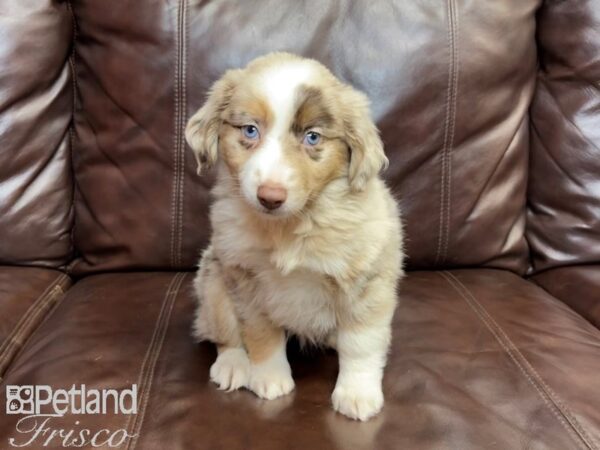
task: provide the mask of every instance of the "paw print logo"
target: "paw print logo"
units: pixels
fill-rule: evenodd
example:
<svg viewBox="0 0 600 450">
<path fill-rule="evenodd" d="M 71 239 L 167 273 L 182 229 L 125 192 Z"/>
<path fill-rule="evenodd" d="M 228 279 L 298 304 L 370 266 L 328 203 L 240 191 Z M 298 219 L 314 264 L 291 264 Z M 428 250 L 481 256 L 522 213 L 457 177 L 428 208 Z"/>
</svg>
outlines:
<svg viewBox="0 0 600 450">
<path fill-rule="evenodd" d="M 34 390 L 33 386 L 6 385 L 6 414 L 34 414 Z"/>
</svg>

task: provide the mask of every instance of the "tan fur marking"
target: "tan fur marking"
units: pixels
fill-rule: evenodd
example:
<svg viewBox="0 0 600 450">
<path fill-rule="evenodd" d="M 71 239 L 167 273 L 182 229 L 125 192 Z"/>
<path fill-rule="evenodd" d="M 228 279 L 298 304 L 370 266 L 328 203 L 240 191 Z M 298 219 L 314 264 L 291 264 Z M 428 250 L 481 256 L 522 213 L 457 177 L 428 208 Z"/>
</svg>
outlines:
<svg viewBox="0 0 600 450">
<path fill-rule="evenodd" d="M 297 93 L 297 100 L 299 105 L 292 124 L 292 132 L 298 135 L 302 134 L 308 129 L 315 127 L 331 127 L 334 123 L 334 118 L 326 105 L 326 101 L 322 90 L 317 87 L 300 86 Z"/>
<path fill-rule="evenodd" d="M 194 323 L 194 336 L 198 339 L 209 339 L 218 344 L 230 347 L 238 347 L 242 345 L 241 335 L 232 300 L 225 284 L 221 266 L 214 256 L 210 247 L 204 252 L 199 271 L 194 281 L 195 290 L 200 293 L 199 306 Z"/>
<path fill-rule="evenodd" d="M 242 333 L 243 341 L 251 362 L 255 364 L 262 362 L 269 358 L 274 352 L 278 348 L 282 345 L 282 341 L 286 339 L 283 329 L 274 326 L 266 319 L 252 319 L 244 324 Z"/>
<path fill-rule="evenodd" d="M 250 158 L 252 154 L 251 150 L 256 147 L 256 144 L 248 141 L 243 138 L 241 130 L 233 126 L 227 124 L 223 124 L 219 137 L 221 144 L 220 146 L 221 154 L 223 160 L 227 166 L 231 175 L 237 180 L 243 164 Z"/>
<path fill-rule="evenodd" d="M 233 96 L 232 96 L 229 109 L 225 119 L 236 126 L 240 126 L 250 124 L 255 124 L 260 126 L 263 130 L 269 127 L 273 122 L 273 113 L 266 102 L 258 95 L 253 92 L 254 87 L 241 84 L 238 88 Z"/>
</svg>

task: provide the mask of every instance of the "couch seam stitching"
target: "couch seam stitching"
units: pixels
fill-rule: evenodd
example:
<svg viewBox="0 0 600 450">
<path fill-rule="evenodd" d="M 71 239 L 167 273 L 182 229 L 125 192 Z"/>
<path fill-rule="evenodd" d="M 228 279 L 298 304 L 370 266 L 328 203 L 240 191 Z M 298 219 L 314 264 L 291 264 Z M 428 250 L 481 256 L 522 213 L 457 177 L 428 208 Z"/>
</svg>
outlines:
<svg viewBox="0 0 600 450">
<path fill-rule="evenodd" d="M 177 216 L 179 186 L 178 167 L 179 145 L 179 125 L 180 121 L 179 88 L 179 52 L 180 48 L 179 41 L 180 9 L 181 2 L 178 3 L 177 16 L 175 22 L 175 56 L 174 79 L 174 103 L 175 109 L 174 114 L 173 147 L 172 155 L 173 163 L 173 176 L 171 200 L 171 219 L 170 242 L 170 263 L 171 267 L 176 267 L 176 238 Z"/>
<path fill-rule="evenodd" d="M 169 322 L 171 317 L 173 308 L 182 283 L 185 278 L 186 273 L 180 272 L 174 276 L 168 286 L 153 332 L 149 346 L 143 360 L 140 375 L 138 379 L 138 391 L 141 395 L 141 401 L 139 404 L 138 412 L 132 420 L 132 415 L 128 416 L 126 427 L 128 433 L 131 437 L 127 445 L 127 450 L 133 449 L 137 446 L 138 433 L 141 429 L 145 417 L 145 413 L 150 394 L 156 366 L 168 329 Z"/>
<path fill-rule="evenodd" d="M 40 326 L 52 315 L 54 310 L 62 301 L 66 296 L 66 292 L 70 286 L 64 283 L 70 281 L 69 275 L 63 274 L 64 276 L 57 283 L 49 294 L 51 297 L 50 301 L 46 302 L 41 310 L 46 309 L 46 315 L 42 316 L 40 320 L 37 324 L 33 324 L 29 335 L 24 338 L 19 349 L 15 354 L 15 358 L 19 354 Z M 53 305 L 50 304 L 54 301 Z"/>
<path fill-rule="evenodd" d="M 52 299 L 56 298 L 56 300 L 51 306 L 49 301 L 46 305 L 50 305 L 46 310 L 46 314 L 40 319 L 38 323 L 33 325 L 29 334 L 23 341 L 21 345 L 9 362 L 16 360 L 23 351 L 27 347 L 28 343 L 36 333 L 39 328 L 51 317 L 66 298 L 67 298 L 66 291 L 69 287 L 60 284 L 55 287 Z M 0 378 L 0 385 L 10 373 L 11 365 L 6 366 L 4 374 Z M 61 283 L 70 279 L 67 277 L 61 281 Z"/>
<path fill-rule="evenodd" d="M 186 84 L 187 60 L 187 0 L 183 0 L 182 5 L 182 14 L 180 26 L 180 36 L 181 56 L 180 60 L 181 68 L 180 78 L 181 88 L 180 120 L 178 133 L 180 133 L 179 144 L 179 162 L 180 166 L 179 171 L 180 175 L 179 214 L 178 258 L 177 261 L 179 268 L 182 263 L 183 233 L 183 211 L 185 172 L 185 141 L 182 134 L 185 125 L 187 104 L 186 106 L 187 87 Z"/>
<path fill-rule="evenodd" d="M 146 375 L 147 367 L 147 363 L 152 349 L 157 338 L 158 329 L 165 311 L 165 306 L 172 288 L 179 274 L 177 273 L 171 279 L 167 287 L 153 330 L 147 350 L 142 361 L 140 373 L 138 380 L 138 386 L 141 391 L 142 386 L 142 382 Z M 131 428 L 135 428 L 136 420 L 133 421 L 133 425 L 131 425 L 132 417 L 130 414 L 127 419 L 125 428 L 131 432 Z M 128 442 L 127 449 L 132 445 Z"/>
<path fill-rule="evenodd" d="M 442 275 L 446 280 L 461 296 L 469 306 L 486 326 L 501 346 L 507 353 L 529 382 L 539 394 L 545 404 L 574 440 L 578 443 L 579 448 L 582 441 L 588 449 L 596 450 L 595 442 L 584 430 L 553 391 L 546 383 L 515 345 L 502 328 L 479 302 L 466 286 L 450 272 L 443 271 Z"/>
<path fill-rule="evenodd" d="M 451 49 L 452 45 L 451 40 L 451 28 L 449 24 L 447 33 L 448 45 L 450 48 L 448 78 L 445 107 L 444 138 L 442 146 L 442 151 L 440 157 L 441 162 L 440 185 L 440 204 L 439 215 L 438 238 L 437 248 L 435 262 L 437 264 L 441 255 L 443 220 L 444 216 L 443 213 L 445 194 L 445 177 L 444 175 L 446 170 L 445 166 L 446 162 L 445 154 L 446 150 L 446 138 L 449 121 L 449 116 L 448 112 L 451 93 L 451 78 L 452 54 Z M 450 22 L 449 6 L 451 0 L 448 0 L 446 13 Z"/>
<path fill-rule="evenodd" d="M 590 448 L 597 449 L 597 445 L 595 441 L 579 422 L 564 402 L 559 397 L 551 387 L 546 383 L 533 366 L 516 347 L 502 328 L 495 320 L 475 298 L 470 292 L 454 275 L 450 274 L 465 290 L 489 317 L 491 322 L 495 325 L 506 340 L 508 342 L 513 346 L 515 351 L 522 359 L 526 368 L 530 369 L 533 375 L 542 386 L 544 390 L 563 415 L 567 418 L 570 425 L 580 434 L 584 441 Z M 585 442 L 586 438 L 589 442 Z"/>
<path fill-rule="evenodd" d="M 67 0 L 67 7 L 71 15 L 73 37 L 72 38 L 71 54 L 69 56 L 69 64 L 71 72 L 72 82 L 72 105 L 71 122 L 69 128 L 69 142 L 70 148 L 69 150 L 72 191 L 70 206 L 73 219 L 70 234 L 72 263 L 67 264 L 65 269 L 68 274 L 72 273 L 72 269 L 75 264 L 76 260 L 75 227 L 75 192 L 76 188 L 75 175 L 73 160 L 75 133 L 75 115 L 77 103 L 77 97 L 78 87 L 76 75 L 75 60 L 75 47 L 78 35 L 78 30 L 74 11 L 73 9 L 72 0 Z"/>
<path fill-rule="evenodd" d="M 60 274 L 55 278 L 53 282 L 48 285 L 44 291 L 26 311 L 9 336 L 5 340 L 6 345 L 0 350 L 0 381 L 3 379 L 2 374 L 7 367 L 3 367 L 10 359 L 9 357 L 11 352 L 22 347 L 25 341 L 20 342 L 21 338 L 27 335 L 27 331 L 48 305 L 50 305 L 57 296 L 65 293 L 61 285 L 68 277 L 64 274 Z"/>
<path fill-rule="evenodd" d="M 10 340 L 14 338 L 18 331 L 24 324 L 28 319 L 33 312 L 38 308 L 40 303 L 51 291 L 56 286 L 63 274 L 59 274 L 52 282 L 48 284 L 44 290 L 34 301 L 26 310 L 21 318 L 14 327 L 11 332 L 0 346 L 0 362 L 2 361 L 3 355 L 9 345 Z"/>
<path fill-rule="evenodd" d="M 180 137 L 179 132 L 182 113 L 181 96 L 181 17 L 183 0 L 178 1 L 176 25 L 175 29 L 176 33 L 176 51 L 177 55 L 176 60 L 176 81 L 177 88 L 176 92 L 177 112 L 175 126 L 175 135 L 176 133 L 174 163 L 176 192 L 175 193 L 175 208 L 173 212 L 173 218 L 174 222 L 173 229 L 173 268 L 177 267 L 178 263 L 178 251 L 179 247 L 178 238 L 179 212 L 180 202 L 179 204 L 180 192 L 180 167 L 179 163 L 180 159 Z"/>
<path fill-rule="evenodd" d="M 447 35 L 449 50 L 448 84 L 445 105 L 446 115 L 444 123 L 444 135 L 441 156 L 440 204 L 439 219 L 438 242 L 435 263 L 444 262 L 447 249 L 447 239 L 449 216 L 449 170 L 451 146 L 450 137 L 452 134 L 451 129 L 454 125 L 453 115 L 455 99 L 455 85 L 457 81 L 457 46 L 456 33 L 457 19 L 454 14 L 454 0 L 447 0 L 448 31 Z"/>
<path fill-rule="evenodd" d="M 478 309 L 474 307 L 461 289 L 457 286 L 458 280 L 455 282 L 448 277 L 449 273 L 444 271 L 442 275 L 446 280 L 457 292 L 465 301 L 472 310 L 485 325 L 503 349 L 513 361 L 518 368 L 525 376 L 528 381 L 538 393 L 545 404 L 553 415 L 566 429 L 570 436 L 578 442 L 577 436 L 573 431 L 569 429 L 568 425 L 552 405 L 536 383 L 519 362 L 505 342 L 501 338 L 490 322 L 482 314 Z M 577 447 L 581 448 L 579 443 Z M 467 289 L 461 284 L 465 290 Z"/>
<path fill-rule="evenodd" d="M 454 144 L 455 132 L 457 101 L 458 85 L 460 65 L 459 44 L 458 38 L 460 22 L 459 23 L 458 7 L 455 0 L 451 0 L 452 10 L 452 15 L 454 23 L 453 32 L 453 40 L 454 44 L 453 49 L 454 53 L 453 55 L 454 65 L 452 89 L 452 95 L 450 133 L 448 145 L 447 160 L 446 168 L 447 172 L 447 180 L 446 219 L 445 223 L 446 227 L 446 231 L 444 236 L 445 240 L 443 254 L 443 262 L 447 257 L 450 235 L 450 218 L 452 186 L 452 156 Z"/>
</svg>

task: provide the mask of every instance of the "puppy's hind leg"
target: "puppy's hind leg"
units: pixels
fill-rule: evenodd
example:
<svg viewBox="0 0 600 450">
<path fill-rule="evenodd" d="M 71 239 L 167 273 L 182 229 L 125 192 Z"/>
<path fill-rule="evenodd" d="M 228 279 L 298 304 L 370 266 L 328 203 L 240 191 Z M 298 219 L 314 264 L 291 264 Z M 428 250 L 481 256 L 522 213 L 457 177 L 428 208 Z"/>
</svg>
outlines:
<svg viewBox="0 0 600 450">
<path fill-rule="evenodd" d="M 232 300 L 224 282 L 221 266 L 212 254 L 212 250 L 210 246 L 202 255 L 199 270 L 194 281 L 194 287 L 198 301 L 192 332 L 193 337 L 198 341 L 209 340 L 217 345 L 218 356 L 210 369 L 210 378 L 220 389 L 231 391 L 248 385 L 250 366 L 248 356 L 243 346 L 239 324 Z"/>
</svg>

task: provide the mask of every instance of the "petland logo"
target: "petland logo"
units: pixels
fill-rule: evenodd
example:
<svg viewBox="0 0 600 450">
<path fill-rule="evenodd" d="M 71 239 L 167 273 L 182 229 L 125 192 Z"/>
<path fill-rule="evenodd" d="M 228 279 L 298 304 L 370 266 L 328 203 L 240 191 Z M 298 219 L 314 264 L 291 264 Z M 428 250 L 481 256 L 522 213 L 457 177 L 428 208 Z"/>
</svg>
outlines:
<svg viewBox="0 0 600 450">
<path fill-rule="evenodd" d="M 9 444 L 13 447 L 25 447 L 40 443 L 43 447 L 59 445 L 65 447 L 81 447 L 87 445 L 95 447 L 118 447 L 132 437 L 125 428 L 112 431 L 105 429 L 95 432 L 81 426 L 81 420 L 75 420 L 74 424 L 77 429 L 58 429 L 53 426 L 52 420 L 69 414 L 74 415 L 118 414 L 129 415 L 137 414 L 137 385 L 133 384 L 131 388 L 119 391 L 115 389 L 87 389 L 85 385 L 73 386 L 69 389 L 53 389 L 46 385 L 6 385 L 6 415 L 24 415 L 16 423 L 16 431 L 20 434 L 19 438 L 9 438 Z"/>
</svg>

